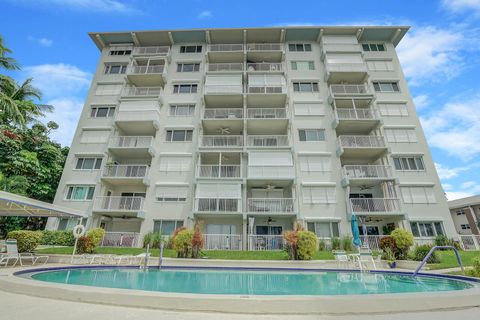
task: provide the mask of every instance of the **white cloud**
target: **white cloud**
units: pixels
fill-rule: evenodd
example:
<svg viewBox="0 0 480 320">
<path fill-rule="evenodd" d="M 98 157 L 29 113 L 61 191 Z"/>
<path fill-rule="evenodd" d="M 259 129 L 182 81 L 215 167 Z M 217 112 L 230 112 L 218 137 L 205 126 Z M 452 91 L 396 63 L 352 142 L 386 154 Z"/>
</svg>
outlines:
<svg viewBox="0 0 480 320">
<path fill-rule="evenodd" d="M 468 161 L 474 157 L 480 155 L 480 113 L 478 110 L 478 102 L 480 98 L 480 94 L 476 95 L 469 100 L 464 102 L 458 102 L 448 103 L 442 108 L 429 115 L 421 118 L 422 125 L 425 131 L 430 146 L 439 148 L 445 151 L 450 155 L 458 158 L 464 161 Z"/>
<path fill-rule="evenodd" d="M 209 10 L 205 10 L 201 12 L 197 15 L 198 19 L 209 19 L 213 17 L 213 13 Z"/>
<path fill-rule="evenodd" d="M 430 104 L 428 95 L 419 95 L 412 98 L 417 110 L 419 110 L 423 109 Z"/>
<path fill-rule="evenodd" d="M 54 112 L 49 114 L 44 118 L 45 122 L 54 121 L 59 124 L 59 128 L 51 133 L 52 139 L 64 146 L 70 146 L 72 141 L 73 137 L 83 106 L 83 101 L 75 97 L 64 97 L 56 99 L 50 100 L 45 103 L 54 106 Z"/>
<path fill-rule="evenodd" d="M 34 78 L 33 84 L 42 91 L 42 92 L 47 98 L 73 95 L 87 89 L 90 83 L 92 75 L 88 72 L 82 70 L 75 66 L 61 63 L 56 64 L 46 64 L 27 67 L 23 69 L 26 76 Z"/>
<path fill-rule="evenodd" d="M 446 183 L 442 183 L 442 186 L 445 191 L 450 191 L 454 189 L 454 186 L 451 184 Z"/>
<path fill-rule="evenodd" d="M 462 189 L 471 189 L 475 187 L 476 186 L 478 186 L 478 183 L 474 181 L 468 181 L 461 184 L 461 186 Z"/>
<path fill-rule="evenodd" d="M 469 11 L 473 11 L 477 13 L 478 14 L 480 14 L 480 0 L 443 0 L 442 3 L 443 7 L 450 11 L 454 13 Z"/>
<path fill-rule="evenodd" d="M 459 53 L 462 48 L 462 44 L 469 43 L 464 41 L 464 35 L 458 30 L 442 30 L 432 26 L 414 28 L 407 34 L 397 47 L 397 52 L 405 74 L 411 85 L 417 85 L 424 81 L 430 81 L 434 80 L 443 81 L 451 78 L 459 74 L 463 66 L 463 63 Z"/>
<path fill-rule="evenodd" d="M 125 1 L 113 0 L 9 0 L 15 4 L 22 4 L 31 6 L 36 5 L 49 8 L 62 7 L 74 10 L 93 12 L 112 13 L 135 13 L 140 12 Z"/>
<path fill-rule="evenodd" d="M 458 192 L 446 192 L 446 196 L 449 201 L 458 199 L 472 196 L 475 194 L 468 192 L 464 192 L 460 191 Z"/>
<path fill-rule="evenodd" d="M 454 168 L 450 168 L 446 167 L 439 163 L 435 163 L 438 175 L 439 175 L 440 179 L 444 180 L 451 179 L 457 177 L 460 172 L 463 172 L 469 170 L 469 168 L 463 167 Z"/>
<path fill-rule="evenodd" d="M 53 42 L 53 40 L 47 38 L 41 37 L 43 38 L 38 38 L 30 36 L 29 35 L 28 40 L 36 43 L 40 45 L 45 47 L 49 47 L 52 46 Z"/>
</svg>

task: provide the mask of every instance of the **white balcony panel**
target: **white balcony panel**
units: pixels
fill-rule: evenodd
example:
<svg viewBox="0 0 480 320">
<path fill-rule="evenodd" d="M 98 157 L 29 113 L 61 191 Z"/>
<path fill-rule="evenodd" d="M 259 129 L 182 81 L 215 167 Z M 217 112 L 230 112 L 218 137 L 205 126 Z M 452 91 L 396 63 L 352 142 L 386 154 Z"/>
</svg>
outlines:
<svg viewBox="0 0 480 320">
<path fill-rule="evenodd" d="M 243 93 L 242 75 L 210 75 L 206 76 L 205 85 L 205 94 L 239 94 Z"/>
<path fill-rule="evenodd" d="M 263 152 L 265 151 L 250 151 L 248 154 L 248 162 L 249 166 L 293 166 L 293 160 L 292 153 L 287 151 Z"/>
<path fill-rule="evenodd" d="M 248 204 L 248 209 L 247 207 L 248 212 L 263 213 L 290 213 L 294 212 L 294 199 L 290 198 L 251 198 L 247 200 Z"/>
<path fill-rule="evenodd" d="M 247 139 L 248 141 L 248 146 L 251 147 L 267 147 L 271 148 L 278 147 L 288 147 L 289 145 L 289 140 L 287 135 L 249 135 Z"/>
<path fill-rule="evenodd" d="M 213 52 L 243 52 L 244 48 L 243 44 L 211 44 L 209 45 L 208 46 L 208 51 Z"/>
<path fill-rule="evenodd" d="M 383 136 L 358 136 L 344 135 L 339 137 L 339 142 L 342 147 L 349 148 L 385 148 L 386 146 L 385 140 Z"/>
<path fill-rule="evenodd" d="M 398 199 L 376 198 L 351 198 L 350 200 L 351 208 L 354 213 L 377 213 L 400 212 L 400 203 Z"/>
<path fill-rule="evenodd" d="M 168 46 L 145 46 L 141 47 L 135 47 L 133 51 L 133 55 L 150 56 L 166 56 L 168 55 L 170 51 L 170 47 Z"/>
<path fill-rule="evenodd" d="M 242 235 L 230 234 L 204 234 L 204 250 L 242 250 Z"/>
<path fill-rule="evenodd" d="M 208 148 L 234 148 L 243 146 L 243 135 L 205 135 L 200 137 L 200 146 Z"/>
<path fill-rule="evenodd" d="M 247 63 L 247 71 L 252 72 L 279 72 L 283 71 L 283 64 L 281 63 L 271 63 L 263 62 L 261 63 Z"/>
<path fill-rule="evenodd" d="M 207 71 L 210 72 L 239 72 L 243 71 L 244 67 L 244 63 L 209 63 L 207 66 Z"/>
<path fill-rule="evenodd" d="M 247 115 L 249 119 L 283 119 L 287 118 L 287 112 L 286 108 L 248 108 L 247 111 Z"/>
<path fill-rule="evenodd" d="M 345 165 L 343 168 L 345 177 L 352 179 L 371 179 L 386 178 L 390 178 L 393 176 L 392 171 L 392 167 L 383 165 Z"/>
<path fill-rule="evenodd" d="M 241 177 L 241 166 L 239 165 L 199 165 L 198 170 L 198 177 L 205 178 L 237 178 Z"/>
<path fill-rule="evenodd" d="M 292 179 L 295 177 L 294 166 L 248 166 L 248 178 L 251 179 Z"/>
<path fill-rule="evenodd" d="M 242 119 L 243 117 L 243 109 L 241 108 L 206 108 L 204 111 L 204 119 Z"/>
</svg>

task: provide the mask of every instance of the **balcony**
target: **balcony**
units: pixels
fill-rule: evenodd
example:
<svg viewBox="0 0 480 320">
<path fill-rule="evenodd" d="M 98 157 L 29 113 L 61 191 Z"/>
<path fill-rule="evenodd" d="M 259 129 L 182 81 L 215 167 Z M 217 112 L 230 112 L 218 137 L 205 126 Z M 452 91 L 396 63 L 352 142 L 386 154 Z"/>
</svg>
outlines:
<svg viewBox="0 0 480 320">
<path fill-rule="evenodd" d="M 129 86 L 125 86 L 122 91 L 122 98 L 133 98 L 138 99 L 136 98 L 159 100 L 162 89 L 161 87 L 145 87 Z"/>
<path fill-rule="evenodd" d="M 294 199 L 290 198 L 251 198 L 247 200 L 247 211 L 253 213 L 294 213 Z"/>
<path fill-rule="evenodd" d="M 113 185 L 122 185 L 149 186 L 148 175 L 148 171 L 149 167 L 146 165 L 106 165 L 103 170 L 101 177 L 103 181 Z"/>
<path fill-rule="evenodd" d="M 124 100 L 120 102 L 117 113 L 115 115 L 115 124 L 124 134 L 149 135 L 154 135 L 158 129 L 160 124 L 160 109 L 158 101 L 153 100 L 139 101 L 128 101 Z"/>
<path fill-rule="evenodd" d="M 128 67 L 126 75 L 129 82 L 135 85 L 140 86 L 150 86 L 155 85 L 164 86 L 166 79 L 163 72 L 166 72 L 166 66 L 163 61 L 160 63 L 151 64 L 149 60 L 145 63 L 146 62 L 133 60 L 132 64 Z"/>
<path fill-rule="evenodd" d="M 383 136 L 357 135 L 342 135 L 338 137 L 337 146 L 337 155 L 344 157 L 351 157 L 367 159 L 376 159 L 386 152 L 388 151 L 387 145 Z"/>
<path fill-rule="evenodd" d="M 248 108 L 247 111 L 247 118 L 250 119 L 286 119 L 287 115 L 286 108 Z"/>
<path fill-rule="evenodd" d="M 134 47 L 132 55 L 135 56 L 160 56 L 165 57 L 169 56 L 170 51 L 170 47 L 168 46 L 145 46 L 141 47 Z"/>
<path fill-rule="evenodd" d="M 156 154 L 153 146 L 154 136 L 117 136 L 112 138 L 108 146 L 110 153 L 117 157 L 122 158 L 145 158 L 152 157 Z"/>
<path fill-rule="evenodd" d="M 322 52 L 322 60 L 323 60 L 326 54 L 329 53 L 362 53 L 362 48 L 360 44 L 346 43 L 328 43 L 322 42 L 321 46 Z"/>
<path fill-rule="evenodd" d="M 221 148 L 219 149 L 228 148 L 243 148 L 243 139 L 244 139 L 243 135 L 204 135 L 200 137 L 200 147 L 207 148 Z"/>
<path fill-rule="evenodd" d="M 248 235 L 248 250 L 253 251 L 279 250 L 283 250 L 285 241 L 282 235 Z"/>
<path fill-rule="evenodd" d="M 214 179 L 223 178 L 241 178 L 241 165 L 199 165 L 197 168 L 197 178 L 216 178 Z"/>
<path fill-rule="evenodd" d="M 243 93 L 243 88 L 242 84 L 234 85 L 207 85 L 207 83 L 204 87 L 204 94 L 207 95 L 242 95 Z"/>
<path fill-rule="evenodd" d="M 260 63 L 247 63 L 247 72 L 252 72 L 271 73 L 283 73 L 284 71 L 283 64 L 281 63 L 273 63 L 264 62 Z"/>
<path fill-rule="evenodd" d="M 383 165 L 344 165 L 343 168 L 343 177 L 342 184 L 343 186 L 350 185 L 362 185 L 374 182 L 378 182 L 386 180 L 394 180 L 393 174 L 392 167 Z"/>
<path fill-rule="evenodd" d="M 400 213 L 400 203 L 399 199 L 381 198 L 351 198 L 349 199 L 352 212 L 358 215 L 373 214 L 379 214 Z"/>
<path fill-rule="evenodd" d="M 330 95 L 332 98 L 353 97 L 369 95 L 373 95 L 372 92 L 367 84 L 331 84 L 329 87 L 330 91 Z"/>
<path fill-rule="evenodd" d="M 242 235 L 234 234 L 204 234 L 204 250 L 242 250 Z"/>
<path fill-rule="evenodd" d="M 281 43 L 248 43 L 247 46 L 247 59 L 253 61 L 267 61 L 278 62 L 282 61 L 284 53 L 284 45 Z"/>
<path fill-rule="evenodd" d="M 290 147 L 288 135 L 248 135 L 247 140 L 247 146 L 250 147 L 269 148 L 286 147 Z"/>
<path fill-rule="evenodd" d="M 379 125 L 380 121 L 378 114 L 375 109 L 371 108 L 336 108 L 334 111 L 335 117 L 332 123 L 332 127 L 337 130 L 337 134 L 349 133 L 352 134 L 368 134 Z"/>
<path fill-rule="evenodd" d="M 206 120 L 239 120 L 243 119 L 243 109 L 241 108 L 207 108 L 204 110 L 203 119 Z"/>
<path fill-rule="evenodd" d="M 208 61 L 213 62 L 239 62 L 243 61 L 244 57 L 244 44 L 210 44 L 207 48 Z M 242 64 L 242 71 L 243 69 L 243 62 Z"/>
<path fill-rule="evenodd" d="M 92 211 L 98 213 L 108 216 L 113 217 L 117 217 L 144 218 L 145 214 L 143 211 L 144 201 L 144 197 L 135 197 L 113 196 L 101 196 L 95 198 Z"/>
<path fill-rule="evenodd" d="M 207 198 L 202 198 L 200 199 L 196 199 L 195 204 L 195 211 L 200 212 L 215 212 L 234 213 L 241 212 L 241 199 L 229 199 Z"/>
<path fill-rule="evenodd" d="M 279 166 L 248 166 L 248 179 L 267 180 L 290 180 L 295 178 L 294 166 L 283 166 L 277 165 Z"/>
<path fill-rule="evenodd" d="M 105 232 L 104 236 L 100 245 L 100 246 L 105 247 L 136 247 L 140 238 L 140 234 L 136 232 Z"/>
<path fill-rule="evenodd" d="M 243 72 L 244 68 L 244 64 L 242 63 L 211 63 L 207 64 L 207 72 L 214 73 L 224 73 L 239 72 Z"/>
<path fill-rule="evenodd" d="M 353 82 L 360 82 L 365 80 L 368 74 L 368 71 L 365 62 L 360 62 L 342 63 L 344 62 L 333 63 L 325 62 L 325 68 L 326 72 L 325 77 L 325 81 L 330 82 L 350 81 Z"/>
</svg>

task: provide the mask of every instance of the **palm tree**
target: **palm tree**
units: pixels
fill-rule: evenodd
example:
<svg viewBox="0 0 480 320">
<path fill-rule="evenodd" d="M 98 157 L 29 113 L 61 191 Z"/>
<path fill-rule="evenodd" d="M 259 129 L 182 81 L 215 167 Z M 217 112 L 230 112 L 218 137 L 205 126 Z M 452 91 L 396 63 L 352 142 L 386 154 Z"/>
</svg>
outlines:
<svg viewBox="0 0 480 320">
<path fill-rule="evenodd" d="M 3 37 L 0 34 L 0 67 L 11 70 L 18 70 L 19 66 L 15 59 L 5 56 L 7 55 L 5 54 L 12 53 L 12 51 L 4 45 Z"/>
</svg>

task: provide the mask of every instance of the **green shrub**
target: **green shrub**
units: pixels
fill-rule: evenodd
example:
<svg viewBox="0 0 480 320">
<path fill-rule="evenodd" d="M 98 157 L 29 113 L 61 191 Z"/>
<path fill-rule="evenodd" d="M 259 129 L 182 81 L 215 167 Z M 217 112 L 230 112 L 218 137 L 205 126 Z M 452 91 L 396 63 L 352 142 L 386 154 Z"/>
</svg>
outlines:
<svg viewBox="0 0 480 320">
<path fill-rule="evenodd" d="M 353 241 L 352 237 L 348 236 L 346 236 L 342 238 L 341 243 L 342 241 L 342 246 L 343 250 L 348 251 L 352 251 L 353 245 Z"/>
<path fill-rule="evenodd" d="M 390 249 L 392 248 L 386 247 L 382 254 L 381 258 L 384 260 L 385 260 L 390 264 L 396 261 L 396 258 L 394 252 Z"/>
<path fill-rule="evenodd" d="M 419 245 L 414 248 L 412 255 L 412 259 L 416 261 L 422 261 L 427 255 L 432 248 L 432 246 L 430 245 L 424 244 L 426 245 Z M 439 263 L 440 261 L 439 256 L 438 256 L 436 251 L 434 251 L 427 261 L 427 263 Z"/>
<path fill-rule="evenodd" d="M 196 223 L 194 227 L 194 232 L 192 238 L 192 258 L 199 258 L 201 254 L 201 249 L 203 248 L 204 244 L 204 239 L 203 234 L 201 230 L 203 226 L 204 225 L 200 222 L 196 222 Z"/>
<path fill-rule="evenodd" d="M 150 247 L 152 244 L 152 239 L 154 234 L 153 232 L 149 232 L 145 234 L 143 238 L 143 248 L 146 248 L 149 243 Z"/>
<path fill-rule="evenodd" d="M 392 231 L 391 236 L 395 241 L 396 246 L 398 250 L 397 251 L 397 257 L 401 259 L 405 259 L 407 256 L 408 251 L 410 247 L 414 244 L 414 240 L 413 235 L 412 233 L 406 230 L 402 229 L 394 229 L 396 230 Z"/>
<path fill-rule="evenodd" d="M 308 231 L 298 231 L 297 255 L 297 260 L 311 260 L 316 251 L 317 247 L 317 238 L 314 232 Z"/>
<path fill-rule="evenodd" d="M 444 235 L 438 235 L 435 239 L 434 243 L 435 243 L 436 246 L 447 246 L 451 245 L 451 242 L 449 238 Z"/>
<path fill-rule="evenodd" d="M 192 241 L 194 233 L 193 230 L 184 229 L 184 230 L 179 231 L 176 235 L 174 239 L 174 249 L 177 253 L 177 257 L 180 258 L 187 258 L 191 256 L 192 248 Z"/>
<path fill-rule="evenodd" d="M 161 233 L 157 232 L 155 232 L 152 237 L 152 241 L 151 246 L 153 248 L 159 249 L 163 240 Z"/>
<path fill-rule="evenodd" d="M 72 231 L 62 230 L 45 230 L 43 231 L 42 232 L 42 237 L 41 244 L 44 245 L 67 246 L 73 246 L 75 241 L 75 239 Z"/>
<path fill-rule="evenodd" d="M 321 239 L 318 242 L 318 250 L 321 251 L 325 251 L 327 246 L 326 245 L 326 244 L 325 240 Z"/>
<path fill-rule="evenodd" d="M 379 248 L 384 251 L 388 249 L 390 249 L 392 253 L 396 253 L 394 252 L 398 249 L 397 248 L 394 238 L 390 236 L 386 236 L 379 239 Z"/>
<path fill-rule="evenodd" d="M 86 236 L 81 236 L 83 237 L 78 238 L 76 253 L 79 254 L 93 253 L 96 247 L 93 241 L 90 237 Z"/>
<path fill-rule="evenodd" d="M 474 277 L 480 277 L 480 255 L 479 257 L 475 257 L 472 262 L 473 262 L 473 269 L 468 272 L 468 274 Z"/>
<path fill-rule="evenodd" d="M 20 230 L 16 231 L 10 231 L 7 236 L 7 239 L 16 239 L 17 243 L 18 251 L 21 252 L 33 252 L 37 246 L 41 243 L 42 237 L 42 231 L 37 231 Z"/>
<path fill-rule="evenodd" d="M 96 247 L 100 245 L 103 239 L 105 234 L 105 230 L 101 228 L 94 228 L 87 231 L 86 236 L 87 237 L 91 240 L 94 246 Z"/>
<path fill-rule="evenodd" d="M 332 248 L 330 249 L 335 250 L 340 250 L 341 248 L 341 242 L 339 238 L 337 237 L 333 237 L 331 240 L 332 246 L 331 244 Z"/>
</svg>

